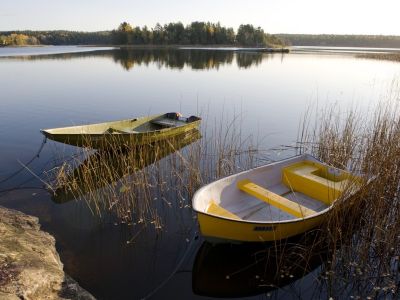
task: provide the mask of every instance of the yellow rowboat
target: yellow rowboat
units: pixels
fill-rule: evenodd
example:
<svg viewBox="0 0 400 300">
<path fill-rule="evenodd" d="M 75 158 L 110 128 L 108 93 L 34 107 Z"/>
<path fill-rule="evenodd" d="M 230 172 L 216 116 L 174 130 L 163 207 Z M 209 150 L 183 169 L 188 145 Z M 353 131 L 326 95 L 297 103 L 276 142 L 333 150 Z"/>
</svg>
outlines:
<svg viewBox="0 0 400 300">
<path fill-rule="evenodd" d="M 361 183 L 361 178 L 346 171 L 331 167 L 319 161 L 310 155 L 304 154 L 246 171 L 215 181 L 199 189 L 195 194 L 192 201 L 193 208 L 197 213 L 201 233 L 207 239 L 214 242 L 225 241 L 271 241 L 283 239 L 303 233 L 321 224 L 327 212 L 331 210 L 336 200 L 340 197 L 347 197 L 353 194 L 358 190 Z"/>
<path fill-rule="evenodd" d="M 195 116 L 191 116 L 187 118 L 181 117 L 179 113 L 169 113 L 138 118 L 116 121 L 94 124 L 66 127 L 41 130 L 42 133 L 48 138 L 55 141 L 76 146 L 84 146 L 96 149 L 106 149 L 116 147 L 148 144 L 167 139 L 194 129 L 199 127 L 201 118 Z"/>
</svg>

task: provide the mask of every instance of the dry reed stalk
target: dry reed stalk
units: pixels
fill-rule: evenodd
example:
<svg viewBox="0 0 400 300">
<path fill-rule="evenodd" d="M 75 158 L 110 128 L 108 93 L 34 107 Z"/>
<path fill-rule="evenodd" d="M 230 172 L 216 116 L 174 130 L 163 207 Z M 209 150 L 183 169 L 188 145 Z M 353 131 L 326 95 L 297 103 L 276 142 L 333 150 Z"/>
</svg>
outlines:
<svg viewBox="0 0 400 300">
<path fill-rule="evenodd" d="M 253 166 L 255 159 L 256 152 L 250 138 L 244 140 L 239 136 L 241 132 L 237 130 L 239 117 L 235 116 L 226 126 L 221 122 L 220 126 L 204 133 L 202 139 L 198 129 L 165 141 L 137 146 L 127 145 L 123 150 L 119 145 L 118 136 L 110 137 L 104 146 L 108 151 L 98 151 L 94 154 L 90 147 L 91 141 L 87 138 L 82 155 L 77 156 L 75 160 L 60 166 L 53 177 L 53 185 L 57 188 L 54 198 L 55 202 L 64 202 L 76 199 L 84 199 L 95 214 L 100 215 L 111 212 L 117 216 L 121 223 L 134 223 L 153 224 L 155 228 L 161 229 L 163 225 L 162 214 L 166 208 L 191 208 L 190 200 L 194 192 L 202 185 L 216 179 Z"/>
<path fill-rule="evenodd" d="M 398 195 L 400 180 L 400 112 L 397 102 L 386 102 L 381 104 L 374 110 L 374 114 L 361 116 L 357 111 L 351 110 L 345 114 L 336 109 L 331 108 L 322 113 L 318 127 L 312 129 L 310 134 L 301 134 L 308 139 L 300 141 L 301 151 L 308 151 L 318 158 L 340 168 L 347 168 L 354 172 L 359 172 L 371 180 L 365 180 L 357 194 L 349 198 L 344 194 L 330 213 L 322 229 L 322 237 L 331 250 L 329 259 L 330 263 L 325 265 L 325 286 L 329 295 L 335 299 L 345 297 L 372 297 L 395 298 L 400 295 L 398 285 L 400 278 L 399 260 L 400 252 L 400 202 Z"/>
</svg>

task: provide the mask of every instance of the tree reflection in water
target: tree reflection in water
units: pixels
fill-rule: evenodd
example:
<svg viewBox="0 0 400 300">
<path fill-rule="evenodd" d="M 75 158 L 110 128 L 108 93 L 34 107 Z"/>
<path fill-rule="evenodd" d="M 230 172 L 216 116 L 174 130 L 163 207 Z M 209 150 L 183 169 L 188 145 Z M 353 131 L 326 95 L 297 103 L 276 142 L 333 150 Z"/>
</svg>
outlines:
<svg viewBox="0 0 400 300">
<path fill-rule="evenodd" d="M 264 60 L 270 59 L 274 55 L 279 55 L 283 57 L 286 54 L 273 54 L 254 51 L 236 51 L 234 48 L 230 49 L 189 49 L 167 48 L 120 48 L 122 49 L 103 50 L 88 52 L 43 55 L 19 56 L 9 57 L 6 59 L 25 60 L 62 60 L 89 57 L 97 57 L 110 58 L 116 63 L 121 65 L 127 72 L 136 66 L 155 64 L 160 68 L 177 69 L 190 68 L 194 70 L 207 70 L 214 69 L 218 70 L 221 66 L 235 64 L 240 68 L 248 68 L 254 66 L 258 66 Z"/>
</svg>

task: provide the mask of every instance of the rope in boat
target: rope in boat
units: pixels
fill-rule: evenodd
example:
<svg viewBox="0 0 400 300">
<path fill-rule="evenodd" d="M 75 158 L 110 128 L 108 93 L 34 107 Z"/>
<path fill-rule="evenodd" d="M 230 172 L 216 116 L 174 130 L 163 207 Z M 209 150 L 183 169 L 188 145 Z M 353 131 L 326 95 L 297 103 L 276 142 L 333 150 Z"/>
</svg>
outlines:
<svg viewBox="0 0 400 300">
<path fill-rule="evenodd" d="M 9 180 L 14 177 L 20 173 L 24 170 L 25 170 L 25 166 L 27 166 L 33 162 L 36 158 L 38 158 L 45 145 L 47 141 L 47 139 L 48 138 L 44 137 L 42 142 L 37 153 L 26 163 L 19 169 L 5 178 L 1 180 L 0 179 L 0 184 L 1 184 Z"/>
<path fill-rule="evenodd" d="M 6 193 L 17 190 L 42 190 L 47 191 L 47 189 L 43 187 L 28 186 L 24 187 L 19 186 L 17 187 L 12 188 L 1 190 L 0 189 L 0 194 L 2 193 Z"/>
<path fill-rule="evenodd" d="M 7 177 L 1 180 L 0 179 L 0 184 L 1 184 L 9 180 L 14 177 L 20 173 L 25 169 L 26 170 L 27 168 L 35 159 L 40 157 L 40 153 L 41 153 L 47 141 L 47 137 L 44 137 L 40 146 L 37 152 L 28 162 L 24 164 L 18 161 L 22 167 Z M 17 190 L 22 189 L 28 189 L 25 187 L 21 187 L 25 184 L 29 182 L 33 179 L 38 179 L 37 175 L 33 176 L 27 180 L 21 183 L 16 186 L 5 189 L 0 190 L 0 194 L 6 193 Z M 52 158 L 50 159 L 44 163 L 44 166 L 46 166 L 50 163 L 57 164 L 61 163 L 59 162 L 53 158 Z M 81 153 L 78 153 L 73 155 L 69 158 L 66 160 L 72 160 L 81 155 Z M 46 188 L 40 187 L 31 187 L 31 189 L 39 189 L 46 190 Z M 41 178 L 40 179 L 42 182 Z"/>
</svg>

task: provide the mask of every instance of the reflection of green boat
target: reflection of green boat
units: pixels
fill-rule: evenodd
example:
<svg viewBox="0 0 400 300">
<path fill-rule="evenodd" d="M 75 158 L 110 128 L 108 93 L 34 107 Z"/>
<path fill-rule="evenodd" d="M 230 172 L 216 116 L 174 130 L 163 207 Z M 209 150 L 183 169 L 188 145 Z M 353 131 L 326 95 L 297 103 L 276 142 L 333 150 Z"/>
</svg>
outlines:
<svg viewBox="0 0 400 300">
<path fill-rule="evenodd" d="M 192 273 L 192 288 L 194 293 L 201 296 L 225 298 L 245 297 L 257 295 L 283 287 L 294 282 L 312 272 L 326 260 L 328 251 L 322 242 L 318 243 L 317 235 L 309 233 L 309 235 L 276 243 L 259 244 L 255 243 L 233 244 L 212 244 L 208 242 L 204 242 L 197 252 Z"/>
<path fill-rule="evenodd" d="M 109 152 L 98 152 L 92 155 L 84 161 L 69 174 L 62 185 L 57 188 L 53 197 L 53 201 L 57 203 L 64 203 L 74 199 L 86 193 L 100 188 L 118 181 L 122 177 L 130 174 L 136 170 L 142 169 L 149 165 L 154 163 L 201 138 L 199 130 L 195 128 L 187 132 L 179 134 L 168 140 L 164 140 L 144 145 L 138 145 L 129 149 L 129 151 Z"/>
<path fill-rule="evenodd" d="M 46 137 L 52 140 L 76 146 L 85 146 L 97 149 L 104 149 L 123 146 L 127 146 L 147 144 L 170 138 L 174 136 L 191 130 L 198 127 L 201 119 L 199 117 L 193 116 L 187 118 L 181 117 L 179 113 L 167 113 L 164 114 L 118 121 L 59 128 L 40 130 Z"/>
</svg>

